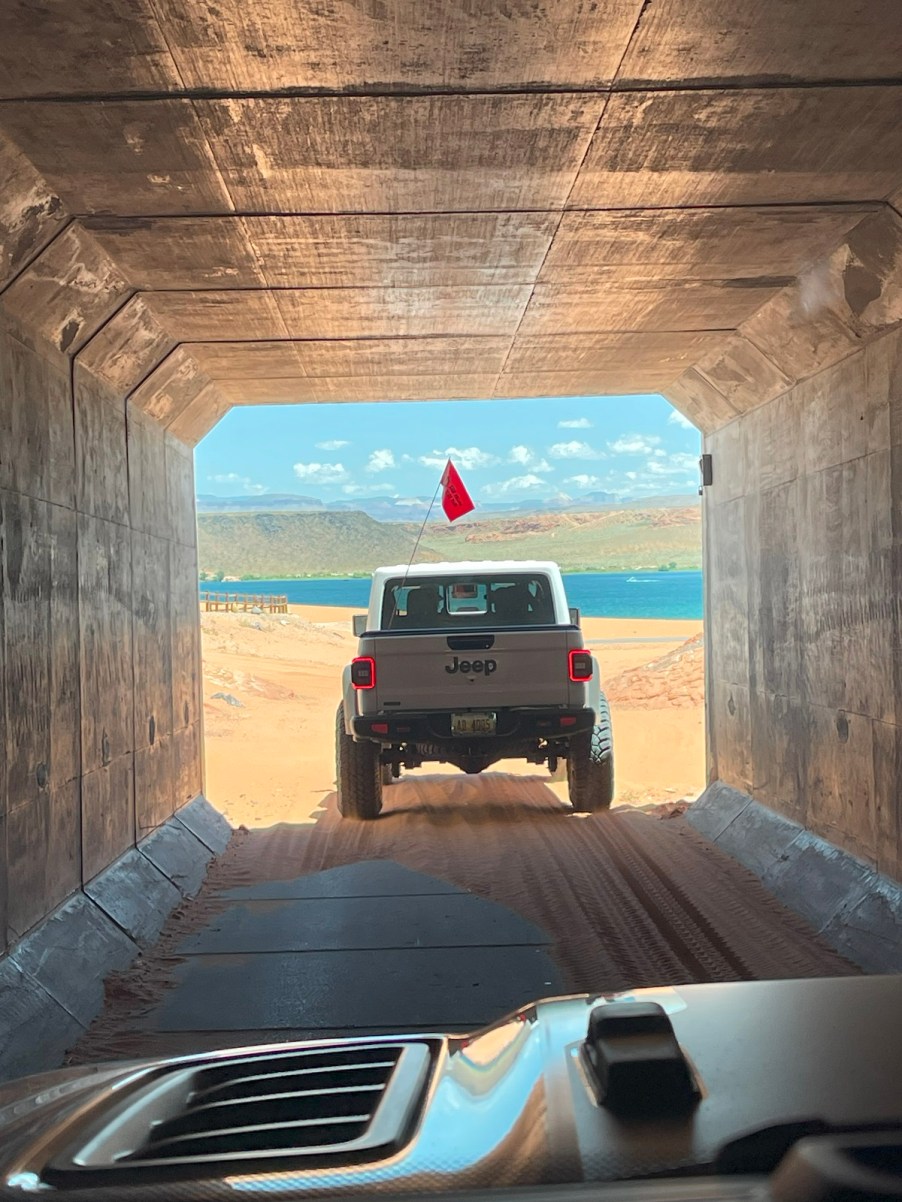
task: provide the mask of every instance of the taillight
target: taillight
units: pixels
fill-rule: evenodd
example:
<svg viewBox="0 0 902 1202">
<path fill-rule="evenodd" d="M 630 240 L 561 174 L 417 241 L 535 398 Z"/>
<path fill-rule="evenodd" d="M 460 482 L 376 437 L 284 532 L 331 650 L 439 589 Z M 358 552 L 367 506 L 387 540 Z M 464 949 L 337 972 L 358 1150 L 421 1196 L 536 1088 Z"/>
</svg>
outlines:
<svg viewBox="0 0 902 1202">
<path fill-rule="evenodd" d="M 353 659 L 351 666 L 351 681 L 354 688 L 363 690 L 372 689 L 376 686 L 376 667 L 374 658 L 369 656 L 364 656 Z"/>
<path fill-rule="evenodd" d="M 590 679 L 593 674 L 593 660 L 590 652 L 583 650 L 570 650 L 569 655 L 569 677 L 572 682 L 583 682 Z"/>
</svg>

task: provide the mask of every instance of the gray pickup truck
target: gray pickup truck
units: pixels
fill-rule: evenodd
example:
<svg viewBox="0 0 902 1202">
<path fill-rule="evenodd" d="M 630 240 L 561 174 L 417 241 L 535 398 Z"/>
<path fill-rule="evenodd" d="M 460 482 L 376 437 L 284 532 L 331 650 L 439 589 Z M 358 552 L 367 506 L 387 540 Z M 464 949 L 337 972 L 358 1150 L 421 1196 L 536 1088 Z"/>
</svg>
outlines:
<svg viewBox="0 0 902 1202">
<path fill-rule="evenodd" d="M 584 646 L 577 610 L 569 609 L 558 565 L 545 561 L 487 562 L 381 567 L 373 575 L 368 613 L 353 618 L 359 653 L 343 672 L 343 699 L 336 721 L 336 772 L 339 810 L 345 818 L 373 819 L 381 812 L 383 787 L 402 773 L 429 761 L 453 764 L 468 773 L 478 773 L 502 759 L 518 758 L 556 770 L 559 760 L 566 762 L 570 802 L 577 811 L 607 810 L 613 798 L 613 751 L 609 708 L 600 686 L 598 663 Z"/>
</svg>

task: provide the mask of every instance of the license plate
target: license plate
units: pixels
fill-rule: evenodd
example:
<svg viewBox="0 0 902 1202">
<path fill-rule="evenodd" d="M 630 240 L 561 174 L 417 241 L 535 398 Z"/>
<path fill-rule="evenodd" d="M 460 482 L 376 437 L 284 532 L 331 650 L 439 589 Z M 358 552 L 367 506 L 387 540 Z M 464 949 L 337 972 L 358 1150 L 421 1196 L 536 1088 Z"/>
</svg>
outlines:
<svg viewBox="0 0 902 1202">
<path fill-rule="evenodd" d="M 451 735 L 485 735 L 494 734 L 496 729 L 496 713 L 477 713 L 455 713 L 451 715 Z"/>
</svg>

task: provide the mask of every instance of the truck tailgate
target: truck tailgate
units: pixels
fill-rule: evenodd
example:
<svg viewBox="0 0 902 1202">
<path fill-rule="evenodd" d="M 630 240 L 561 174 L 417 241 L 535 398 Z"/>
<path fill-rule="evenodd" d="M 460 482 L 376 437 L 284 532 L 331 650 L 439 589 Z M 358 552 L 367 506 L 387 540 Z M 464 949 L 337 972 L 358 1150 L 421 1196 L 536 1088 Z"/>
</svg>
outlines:
<svg viewBox="0 0 902 1202">
<path fill-rule="evenodd" d="M 376 663 L 376 687 L 359 698 L 362 712 L 471 709 L 517 706 L 563 706 L 584 704 L 585 686 L 569 681 L 568 651 L 583 644 L 576 628 L 487 631 L 477 635 L 434 633 L 376 636 L 366 640 L 367 648 L 360 653 L 374 656 Z"/>
</svg>

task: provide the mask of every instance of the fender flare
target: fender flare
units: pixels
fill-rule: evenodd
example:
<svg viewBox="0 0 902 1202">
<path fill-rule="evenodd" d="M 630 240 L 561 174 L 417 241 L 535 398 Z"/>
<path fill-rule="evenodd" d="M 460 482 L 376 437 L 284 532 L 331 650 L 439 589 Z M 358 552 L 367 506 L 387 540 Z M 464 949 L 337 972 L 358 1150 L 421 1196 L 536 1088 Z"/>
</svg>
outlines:
<svg viewBox="0 0 902 1202">
<path fill-rule="evenodd" d="M 599 719 L 601 705 L 602 691 L 601 687 L 600 666 L 598 661 L 594 656 L 592 660 L 593 666 L 593 673 L 588 685 L 587 694 L 587 706 L 594 711 L 596 723 Z"/>
<path fill-rule="evenodd" d="M 353 737 L 352 729 L 350 723 L 351 719 L 357 712 L 355 691 L 351 682 L 351 668 L 348 664 L 343 670 L 342 677 L 342 694 L 345 731 L 347 735 Z"/>
</svg>

